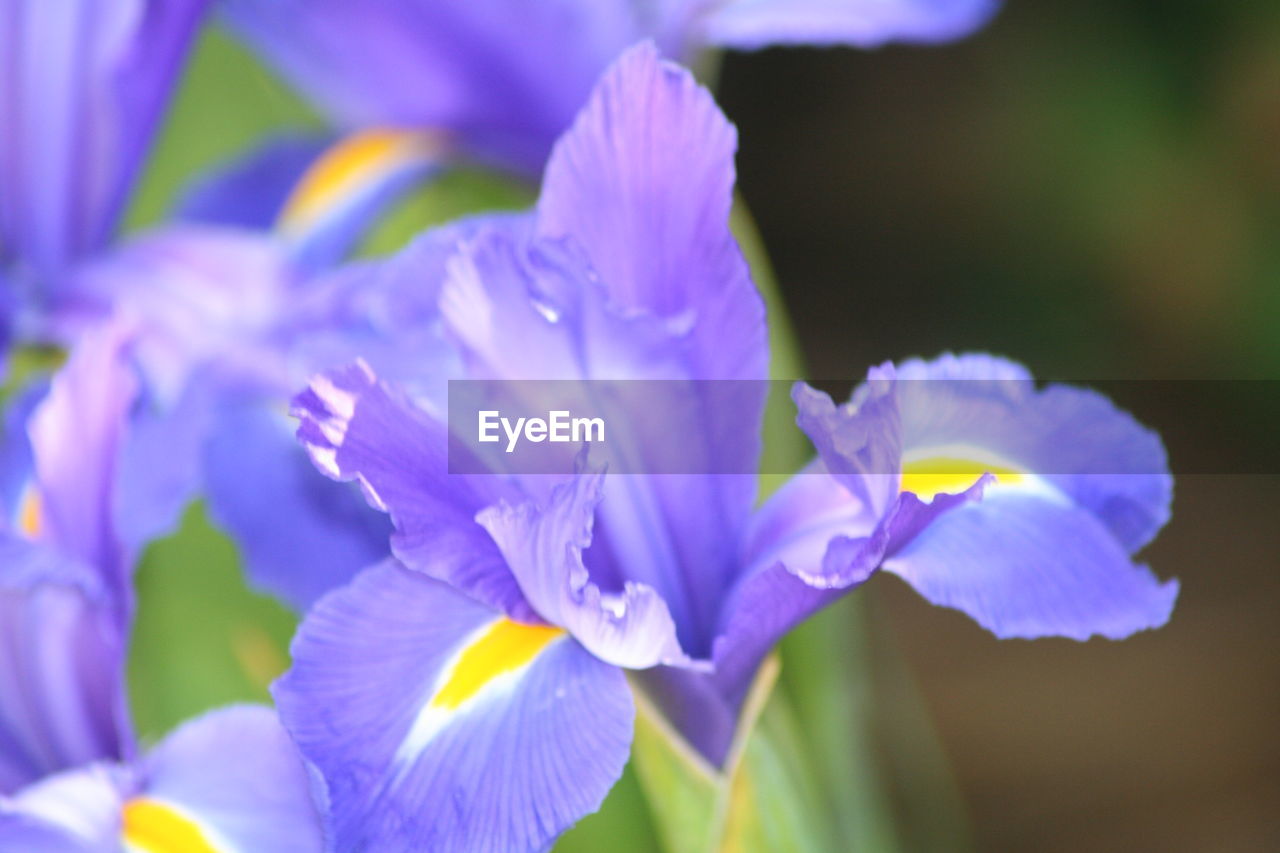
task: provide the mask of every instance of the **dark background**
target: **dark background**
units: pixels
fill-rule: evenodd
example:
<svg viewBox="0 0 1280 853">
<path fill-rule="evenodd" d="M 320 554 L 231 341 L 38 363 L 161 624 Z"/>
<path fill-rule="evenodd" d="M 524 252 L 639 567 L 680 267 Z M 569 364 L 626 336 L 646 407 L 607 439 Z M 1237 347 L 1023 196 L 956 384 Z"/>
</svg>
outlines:
<svg viewBox="0 0 1280 853">
<path fill-rule="evenodd" d="M 1012 3 L 988 30 L 966 43 L 938 49 L 780 50 L 727 57 L 719 80 L 719 100 L 741 130 L 740 189 L 764 237 L 812 377 L 853 380 L 872 362 L 976 348 L 1014 357 L 1044 376 L 1074 379 L 1280 379 L 1280 3 L 1047 0 Z M 1174 470 L 1210 472 L 1225 453 L 1235 475 L 1180 475 L 1172 523 L 1143 556 L 1161 576 L 1181 578 L 1182 596 L 1169 626 L 1122 642 L 997 642 L 959 614 L 929 607 L 901 583 L 886 577 L 864 588 L 875 617 L 914 671 L 968 810 L 979 851 L 1279 851 L 1280 845 L 1280 500 L 1275 383 L 1207 382 L 1124 402 L 1173 440 Z"/>
</svg>

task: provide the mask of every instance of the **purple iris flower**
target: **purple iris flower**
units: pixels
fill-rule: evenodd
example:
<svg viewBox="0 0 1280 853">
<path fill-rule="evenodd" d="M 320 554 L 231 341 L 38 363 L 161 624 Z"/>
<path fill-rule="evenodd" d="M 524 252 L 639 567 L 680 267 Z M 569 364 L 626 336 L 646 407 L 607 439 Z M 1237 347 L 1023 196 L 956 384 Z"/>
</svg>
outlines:
<svg viewBox="0 0 1280 853">
<path fill-rule="evenodd" d="M 47 388 L 25 395 L 11 410 L 0 460 L 5 524 L 0 535 L 0 827 L 0 849 L 36 853 L 176 849 L 199 851 L 261 850 L 322 851 L 323 835 L 307 769 L 272 711 L 265 708 L 235 708 L 213 713 L 184 726 L 145 756 L 140 754 L 126 708 L 125 655 L 134 607 L 130 576 L 141 542 L 133 538 L 140 528 L 119 524 L 120 516 L 133 511 L 155 520 L 176 510 L 162 477 L 130 475 L 137 446 L 132 436 L 139 388 L 128 353 L 133 338 L 126 326 L 112 323 L 88 332 Z"/>
<path fill-rule="evenodd" d="M 531 175 L 541 168 L 554 137 L 568 125 L 607 63 L 640 37 L 654 36 L 670 56 L 692 59 L 709 45 L 750 47 L 789 42 L 872 45 L 891 40 L 936 41 L 959 37 L 982 25 L 996 9 L 993 0 L 858 2 L 682 2 L 658 4 L 591 0 L 444 2 L 260 2 L 223 4 L 230 21 L 305 91 L 327 107 L 339 126 L 361 131 L 329 147 L 330 139 L 282 138 L 194 186 L 180 206 L 179 218 L 189 225 L 147 235 L 89 271 L 82 292 L 137 312 L 154 329 L 149 389 L 163 401 L 194 395 L 184 406 L 208 411 L 198 467 L 212 516 L 238 542 L 254 583 L 301 609 L 385 553 L 385 527 L 352 493 L 319 480 L 292 440 L 278 403 L 316 370 L 330 366 L 312 337 L 344 347 L 328 330 L 347 321 L 357 326 L 366 346 L 395 351 L 400 360 L 424 358 L 411 339 L 425 337 L 389 305 L 338 306 L 344 316 L 325 319 L 324 293 L 304 295 L 315 274 L 340 261 L 384 206 L 455 156 L 485 159 Z M 220 362 L 221 394 L 205 376 L 193 390 L 188 379 L 209 362 Z M 305 299 L 308 334 L 294 335 L 289 315 Z M 239 381 L 225 382 L 228 367 Z"/>
<path fill-rule="evenodd" d="M 293 641 L 293 667 L 273 688 L 284 724 L 327 783 L 338 850 L 539 850 L 600 803 L 627 761 L 633 726 L 633 686 L 648 692 L 691 744 L 716 766 L 724 760 L 745 692 L 761 660 L 785 631 L 882 568 L 902 576 L 933 603 L 959 608 L 1001 636 L 1121 636 L 1165 622 L 1178 591 L 1130 559 L 1167 519 L 1171 485 L 1159 439 L 1096 394 L 1055 386 L 1039 391 L 1020 367 L 986 355 L 878 367 L 843 407 L 801 384 L 796 391 L 800 423 L 818 449 L 818 460 L 757 509 L 754 474 L 613 475 L 592 469 L 566 477 L 448 473 L 448 423 L 431 393 L 382 379 L 367 363 L 321 374 L 296 401 L 301 437 L 321 471 L 361 485 L 369 501 L 393 519 L 392 560 L 368 569 L 313 607 Z M 476 378 L 757 380 L 728 408 L 702 400 L 700 420 L 679 438 L 718 472 L 756 470 L 768 359 L 764 307 L 728 226 L 736 135 L 707 92 L 648 44 L 629 51 L 609 70 L 549 160 L 537 209 L 526 215 L 479 219 L 426 235 L 396 258 L 352 272 L 358 290 L 412 290 L 437 303 L 440 328 L 457 352 L 459 375 Z M 941 393 L 922 393 L 925 377 L 947 381 Z"/>
<path fill-rule="evenodd" d="M 185 53 L 209 0 L 5 0 L 0 5 L 0 116 L 0 269 L 5 329 L 22 337 L 48 338 L 65 315 L 99 308 L 76 290 L 71 272 L 84 260 L 102 251 L 112 239 Z"/>
<path fill-rule="evenodd" d="M 631 44 L 652 38 L 667 57 L 694 66 L 703 50 L 718 47 L 754 49 L 776 44 L 879 46 L 887 42 L 940 42 L 963 37 L 986 23 L 999 7 L 996 0 L 565 0 L 530 3 L 517 0 L 231 0 L 223 5 L 230 25 L 341 126 L 350 129 L 374 127 L 418 128 L 442 132 L 466 153 L 536 175 L 557 136 L 567 128 L 602 71 Z"/>
</svg>

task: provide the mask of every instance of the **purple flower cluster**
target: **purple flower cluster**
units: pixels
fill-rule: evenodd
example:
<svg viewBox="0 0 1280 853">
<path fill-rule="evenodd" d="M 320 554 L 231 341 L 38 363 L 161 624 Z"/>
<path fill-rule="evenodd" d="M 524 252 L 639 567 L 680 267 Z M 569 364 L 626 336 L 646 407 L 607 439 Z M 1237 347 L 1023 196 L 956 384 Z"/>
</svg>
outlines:
<svg viewBox="0 0 1280 853">
<path fill-rule="evenodd" d="M 7 333 L 20 343 L 61 343 L 71 354 L 53 379 L 12 396 L 0 458 L 0 851 L 538 851 L 600 804 L 628 761 L 639 690 L 712 767 L 725 761 L 750 683 L 779 638 L 809 615 L 883 571 L 898 575 L 932 603 L 961 610 L 999 637 L 1122 637 L 1166 622 L 1179 590 L 1133 560 L 1169 518 L 1172 484 L 1160 439 L 1096 393 L 1059 385 L 1039 387 L 1018 364 L 979 353 L 877 366 L 842 404 L 800 382 L 792 391 L 799 424 L 816 458 L 767 500 L 757 494 L 769 361 L 765 306 L 729 225 L 737 132 L 686 69 L 708 47 L 941 41 L 970 33 L 995 11 L 990 0 L 675 0 L 661 1 L 225 0 L 226 20 L 336 121 L 360 132 L 323 151 L 313 140 L 280 140 L 198 185 L 175 222 L 117 245 L 113 229 L 204 3 L 194 0 L 0 1 L 0 112 L 0 269 Z M 195 493 L 238 541 L 252 579 L 305 613 L 272 709 L 238 706 L 196 718 L 147 751 L 136 744 L 127 709 L 123 662 L 135 609 L 131 572 L 142 547 L 166 530 Z M 708 473 L 612 473 L 584 453 L 574 474 L 451 473 L 447 380 L 687 380 L 679 442 Z M 544 177 L 532 211 L 474 217 L 425 232 L 389 259 L 347 262 L 351 241 L 393 195 L 460 156 Z M 663 438 L 640 428 L 627 448 L 638 472 Z M 710 392 L 717 380 L 739 382 L 733 396 Z"/>
</svg>

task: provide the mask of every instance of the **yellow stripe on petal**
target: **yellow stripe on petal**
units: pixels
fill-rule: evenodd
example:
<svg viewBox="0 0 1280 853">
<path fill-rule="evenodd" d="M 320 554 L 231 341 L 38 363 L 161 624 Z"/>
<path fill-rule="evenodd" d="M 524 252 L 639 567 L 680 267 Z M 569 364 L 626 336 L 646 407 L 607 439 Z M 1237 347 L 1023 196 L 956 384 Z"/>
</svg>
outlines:
<svg viewBox="0 0 1280 853">
<path fill-rule="evenodd" d="M 564 630 L 552 626 L 523 624 L 504 618 L 494 622 L 461 651 L 450 668 L 443 683 L 430 703 L 432 708 L 454 710 L 478 694 L 484 687 L 503 675 L 516 672 L 529 664 L 553 641 L 564 635 Z"/>
<path fill-rule="evenodd" d="M 222 853 L 218 848 L 208 840 L 204 831 L 192 820 L 168 805 L 152 799 L 139 798 L 128 801 L 123 807 L 122 840 L 127 849 L 134 853 Z"/>
<path fill-rule="evenodd" d="M 922 499 L 929 500 L 941 493 L 953 494 L 962 492 L 974 485 L 984 473 L 991 473 L 996 479 L 996 484 L 1004 486 L 1022 485 L 1030 477 L 1027 473 L 1009 464 L 959 456 L 944 456 L 940 455 L 904 462 L 900 486 L 902 492 L 911 492 Z"/>
<path fill-rule="evenodd" d="M 381 128 L 359 132 L 340 141 L 323 153 L 303 176 L 288 199 L 280 216 L 279 227 L 290 234 L 305 232 L 388 176 L 407 166 L 438 158 L 444 151 L 444 138 L 440 134 L 390 128 Z"/>
<path fill-rule="evenodd" d="M 44 529 L 44 522 L 43 501 L 37 488 L 29 484 L 23 491 L 19 502 L 15 520 L 18 531 L 27 538 L 34 540 L 40 537 Z"/>
</svg>

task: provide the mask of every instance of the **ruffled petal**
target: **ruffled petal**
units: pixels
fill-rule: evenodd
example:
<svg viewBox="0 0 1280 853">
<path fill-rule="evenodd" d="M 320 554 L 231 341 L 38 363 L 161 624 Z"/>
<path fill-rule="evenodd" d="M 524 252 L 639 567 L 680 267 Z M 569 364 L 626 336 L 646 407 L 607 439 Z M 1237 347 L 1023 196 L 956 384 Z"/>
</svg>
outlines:
<svg viewBox="0 0 1280 853">
<path fill-rule="evenodd" d="M 542 618 L 569 631 L 580 643 L 596 656 L 618 666 L 639 669 L 661 664 L 688 666 L 693 664 L 681 647 L 667 604 L 653 588 L 629 580 L 619 592 L 606 592 L 591 581 L 581 555 L 590 544 L 594 512 L 600 501 L 603 475 L 583 473 L 552 489 L 544 504 L 528 501 L 515 506 L 505 503 L 483 510 L 476 518 L 493 537 L 531 606 Z"/>
<path fill-rule="evenodd" d="M 358 481 L 371 505 L 389 514 L 395 527 L 391 549 L 408 567 L 426 572 L 519 619 L 537 620 L 491 538 L 475 521 L 476 512 L 502 498 L 517 495 L 500 477 L 485 475 L 468 476 L 449 474 L 447 429 L 392 389 L 379 382 L 367 365 L 359 364 L 315 377 L 309 389 L 295 400 L 294 412 L 301 420 L 298 435 L 319 469 L 334 479 Z"/>
<path fill-rule="evenodd" d="M 386 516 L 371 509 L 353 486 L 334 482 L 317 472 L 295 440 L 291 422 L 262 404 L 251 402 L 226 408 L 218 416 L 204 453 L 205 487 L 211 515 L 235 540 L 245 560 L 245 569 L 252 580 L 304 613 L 323 593 L 347 583 L 358 571 L 388 556 L 391 528 Z"/>
<path fill-rule="evenodd" d="M 120 613 L 103 579 L 91 569 L 43 545 L 8 536 L 0 538 L 0 793 L 13 791 L 48 774 L 100 760 L 128 759 L 134 749 L 127 718 L 124 673 L 125 640 Z"/>
<path fill-rule="evenodd" d="M 943 42 L 965 37 L 986 24 L 1000 7 L 998 0 L 731 0 L 717 5 L 703 23 L 704 37 L 713 44 L 743 49 L 754 49 L 783 44 L 820 45 L 849 45 L 866 48 L 879 46 L 888 42 Z"/>
<path fill-rule="evenodd" d="M 326 848 L 322 813 L 316 798 L 323 799 L 323 790 L 304 764 L 300 754 L 273 711 L 265 707 L 239 706 L 217 710 L 187 723 L 168 736 L 148 756 L 141 770 L 141 788 L 124 808 L 126 839 L 131 832 L 140 837 L 174 831 L 195 832 L 217 851 L 278 851 L 282 853 L 322 853 Z"/>
<path fill-rule="evenodd" d="M 596 809 L 627 761 L 634 715 L 630 693 L 621 671 L 595 658 L 557 628 L 517 623 L 421 574 L 388 564 L 365 571 L 350 585 L 322 599 L 305 620 L 293 645 L 294 667 L 273 688 L 283 720 L 308 759 L 320 770 L 329 786 L 337 849 L 464 851 L 540 851 L 578 818 Z"/>
</svg>

